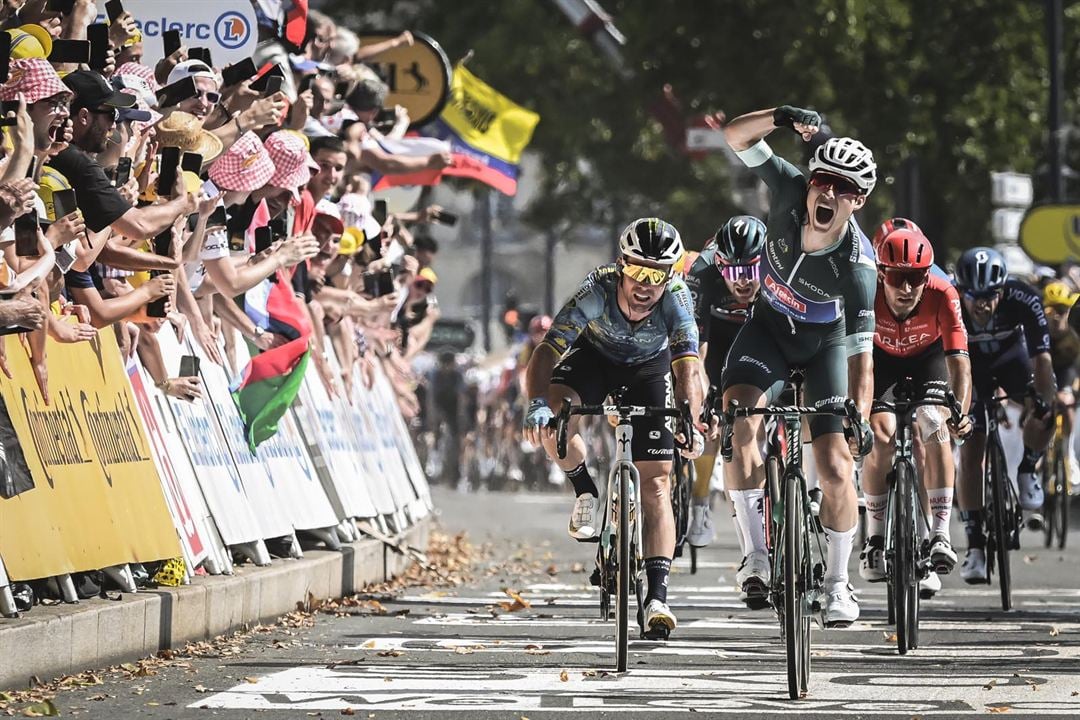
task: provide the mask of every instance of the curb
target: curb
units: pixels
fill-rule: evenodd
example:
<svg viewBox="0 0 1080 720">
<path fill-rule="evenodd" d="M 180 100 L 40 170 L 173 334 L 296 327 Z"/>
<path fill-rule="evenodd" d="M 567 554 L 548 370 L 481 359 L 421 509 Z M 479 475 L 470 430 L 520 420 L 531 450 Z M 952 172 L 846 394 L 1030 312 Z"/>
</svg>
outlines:
<svg viewBox="0 0 1080 720">
<path fill-rule="evenodd" d="M 264 567 L 238 566 L 232 576 L 196 576 L 190 585 L 124 594 L 121 600 L 85 600 L 76 605 L 38 606 L 21 618 L 13 620 L 0 619 L 0 689 L 25 689 L 32 675 L 43 680 L 134 660 L 193 641 L 205 640 L 260 622 L 272 621 L 296 609 L 297 602 L 307 602 L 309 594 L 318 600 L 339 598 L 357 592 L 366 585 L 383 582 L 403 574 L 413 562 L 375 539 L 343 544 L 340 551 L 309 550 L 300 560 L 282 559 Z M 426 548 L 431 515 L 404 531 L 403 538 L 410 546 Z"/>
</svg>

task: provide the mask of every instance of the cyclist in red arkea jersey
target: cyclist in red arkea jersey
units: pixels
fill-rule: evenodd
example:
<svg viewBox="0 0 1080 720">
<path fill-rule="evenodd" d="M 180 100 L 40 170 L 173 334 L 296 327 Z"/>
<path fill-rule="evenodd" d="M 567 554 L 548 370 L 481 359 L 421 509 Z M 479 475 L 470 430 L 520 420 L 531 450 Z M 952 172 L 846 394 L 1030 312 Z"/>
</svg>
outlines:
<svg viewBox="0 0 1080 720">
<path fill-rule="evenodd" d="M 965 415 L 957 427 L 950 425 L 947 408 L 929 406 L 918 408 L 916 441 L 923 446 L 923 482 L 927 492 L 932 527 L 924 529 L 929 535 L 931 563 L 935 571 L 919 583 L 922 596 L 930 596 L 942 587 L 938 575 L 950 572 L 957 560 L 949 535 L 955 469 L 952 460 L 950 436 L 963 436 L 970 432 L 971 420 L 966 414 L 970 400 L 971 375 L 966 331 L 961 316 L 959 293 L 947 280 L 929 273 L 933 264 L 933 248 L 915 224 L 897 219 L 885 222 L 875 240 L 878 263 L 878 285 L 875 303 L 874 372 L 874 399 L 891 400 L 896 384 L 905 378 L 912 378 L 915 397 L 943 397 L 950 388 L 962 405 Z M 885 515 L 888 495 L 886 477 L 893 463 L 895 418 L 886 412 L 873 415 L 871 421 L 875 436 L 874 449 L 865 461 L 862 476 L 867 518 L 867 541 L 860 558 L 860 576 L 873 583 L 885 580 L 884 555 Z"/>
</svg>

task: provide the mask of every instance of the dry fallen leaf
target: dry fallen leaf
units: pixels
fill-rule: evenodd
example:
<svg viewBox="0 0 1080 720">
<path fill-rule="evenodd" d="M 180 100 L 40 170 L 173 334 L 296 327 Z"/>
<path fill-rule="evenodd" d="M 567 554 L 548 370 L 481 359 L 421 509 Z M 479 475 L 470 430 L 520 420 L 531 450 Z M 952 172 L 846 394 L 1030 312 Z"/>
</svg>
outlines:
<svg viewBox="0 0 1080 720">
<path fill-rule="evenodd" d="M 883 633 L 885 641 L 889 643 L 897 643 L 898 639 L 896 633 L 889 634 L 887 633 Z"/>
<path fill-rule="evenodd" d="M 455 654 L 459 654 L 463 655 L 467 654 L 471 654 L 474 652 L 471 648 L 464 646 L 457 646 L 454 650 Z"/>
<path fill-rule="evenodd" d="M 997 682 L 997 680 L 995 679 L 990 681 L 982 687 L 984 688 L 982 689 L 988 690 L 992 689 L 996 686 Z"/>
<path fill-rule="evenodd" d="M 193 689 L 198 693 L 203 693 L 207 692 L 207 688 L 200 684 L 196 684 Z"/>
<path fill-rule="evenodd" d="M 250 677 L 243 677 L 244 681 L 250 684 L 254 684 L 258 683 L 258 678 L 249 676 Z"/>
<path fill-rule="evenodd" d="M 513 601 L 512 603 L 503 601 L 498 604 L 502 609 L 508 612 L 512 612 L 523 609 L 527 609 L 531 607 L 530 602 L 522 597 L 518 591 L 507 589 L 504 591 Z"/>
<path fill-rule="evenodd" d="M 47 717 L 58 716 L 61 714 L 52 701 L 48 699 L 27 707 L 22 711 L 22 715 L 28 717 Z"/>
<path fill-rule="evenodd" d="M 340 711 L 341 716 L 342 715 L 350 716 L 355 715 L 355 711 L 350 707 L 346 707 Z"/>
<path fill-rule="evenodd" d="M 1052 627 L 1049 632 L 1050 637 L 1055 637 L 1059 636 L 1060 632 L 1059 628 L 1055 627 Z"/>
<path fill-rule="evenodd" d="M 391 650 L 381 651 L 376 654 L 381 657 L 397 657 L 403 655 L 405 651 L 395 649 Z"/>
<path fill-rule="evenodd" d="M 560 676 L 560 681 L 564 682 L 568 682 L 569 678 L 568 672 L 565 669 L 561 671 Z"/>
<path fill-rule="evenodd" d="M 1010 711 L 1010 708 L 1006 706 L 997 706 L 993 707 L 987 707 L 988 712 L 997 714 L 998 713 L 1006 713 Z"/>
</svg>

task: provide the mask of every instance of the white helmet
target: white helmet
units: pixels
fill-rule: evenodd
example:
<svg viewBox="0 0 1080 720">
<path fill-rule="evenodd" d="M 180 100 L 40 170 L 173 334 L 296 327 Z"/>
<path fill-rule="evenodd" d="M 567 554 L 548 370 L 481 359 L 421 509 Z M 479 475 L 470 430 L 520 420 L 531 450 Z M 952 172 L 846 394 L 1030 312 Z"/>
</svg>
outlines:
<svg viewBox="0 0 1080 720">
<path fill-rule="evenodd" d="M 641 218 L 630 223 L 621 234 L 619 241 L 620 252 L 627 258 L 647 261 L 669 266 L 673 265 L 682 257 L 684 250 L 680 235 L 673 225 L 658 218 Z"/>
<path fill-rule="evenodd" d="M 851 180 L 867 195 L 874 189 L 876 182 L 876 165 L 871 151 L 859 141 L 842 136 L 841 138 L 831 138 L 817 148 L 809 164 L 810 172 L 822 171 L 832 173 Z"/>
</svg>

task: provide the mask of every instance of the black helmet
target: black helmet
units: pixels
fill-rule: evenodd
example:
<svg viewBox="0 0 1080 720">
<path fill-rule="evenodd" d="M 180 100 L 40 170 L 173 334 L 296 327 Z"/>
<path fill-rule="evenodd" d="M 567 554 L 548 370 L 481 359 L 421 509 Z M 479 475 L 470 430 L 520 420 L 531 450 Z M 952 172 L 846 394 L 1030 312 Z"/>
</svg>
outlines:
<svg viewBox="0 0 1080 720">
<path fill-rule="evenodd" d="M 1008 274 L 1004 256 L 998 251 L 989 247 L 975 247 L 969 249 L 962 254 L 956 266 L 956 284 L 960 289 L 979 293 L 1000 289 L 1004 286 L 1008 278 Z"/>
<path fill-rule="evenodd" d="M 644 260 L 672 267 L 682 256 L 684 251 L 680 235 L 673 225 L 658 218 L 641 218 L 630 223 L 621 234 L 619 244 L 621 254 L 631 260 Z"/>
<path fill-rule="evenodd" d="M 759 258 L 766 239 L 766 226 L 760 219 L 747 215 L 733 216 L 715 233 L 714 240 L 716 247 L 716 257 L 720 264 L 731 265 L 745 265 L 753 263 Z"/>
</svg>

